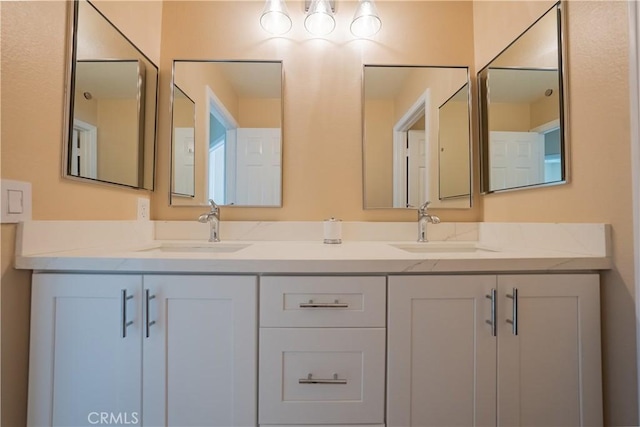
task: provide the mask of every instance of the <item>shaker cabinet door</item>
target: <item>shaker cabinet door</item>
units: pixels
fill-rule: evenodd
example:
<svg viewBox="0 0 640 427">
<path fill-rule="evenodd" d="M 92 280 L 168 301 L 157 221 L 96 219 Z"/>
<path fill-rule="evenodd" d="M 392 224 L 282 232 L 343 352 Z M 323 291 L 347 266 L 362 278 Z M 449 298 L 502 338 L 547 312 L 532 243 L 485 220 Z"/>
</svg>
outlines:
<svg viewBox="0 0 640 427">
<path fill-rule="evenodd" d="M 564 275 L 510 275 L 498 276 L 500 305 L 498 331 L 498 426 L 597 426 L 603 423 L 601 377 L 599 288 L 599 276 L 595 274 L 568 274 Z"/>
<path fill-rule="evenodd" d="M 257 277 L 231 276 L 145 275 L 144 279 L 145 313 L 143 344 L 144 383 L 143 388 L 143 426 L 256 426 L 257 419 Z"/>
<path fill-rule="evenodd" d="M 32 294 L 28 426 L 84 426 L 101 422 L 134 424 L 140 422 L 141 400 L 141 276 L 64 274 L 33 274 Z"/>
<path fill-rule="evenodd" d="M 488 322 L 492 321 L 492 308 L 491 291 L 496 288 L 496 276 L 390 276 L 388 287 L 388 340 L 387 425 L 391 427 L 408 426 L 458 426 L 462 427 L 495 425 L 496 397 L 496 339 Z"/>
</svg>

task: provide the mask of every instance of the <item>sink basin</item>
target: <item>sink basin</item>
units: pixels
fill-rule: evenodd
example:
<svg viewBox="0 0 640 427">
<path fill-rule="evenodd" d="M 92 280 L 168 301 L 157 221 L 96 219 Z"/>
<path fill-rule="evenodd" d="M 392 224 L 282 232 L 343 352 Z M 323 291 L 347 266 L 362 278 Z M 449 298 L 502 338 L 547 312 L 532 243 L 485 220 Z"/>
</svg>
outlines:
<svg viewBox="0 0 640 427">
<path fill-rule="evenodd" d="M 234 243 L 218 242 L 216 243 L 186 243 L 182 244 L 174 243 L 164 243 L 160 246 L 141 250 L 143 252 L 181 253 L 231 253 L 239 251 L 250 246 L 250 244 L 240 243 Z"/>
<path fill-rule="evenodd" d="M 490 249 L 479 247 L 474 242 L 429 242 L 421 243 L 415 242 L 417 243 L 410 243 L 390 244 L 390 246 L 412 253 L 458 253 L 481 252 L 496 252 Z"/>
</svg>

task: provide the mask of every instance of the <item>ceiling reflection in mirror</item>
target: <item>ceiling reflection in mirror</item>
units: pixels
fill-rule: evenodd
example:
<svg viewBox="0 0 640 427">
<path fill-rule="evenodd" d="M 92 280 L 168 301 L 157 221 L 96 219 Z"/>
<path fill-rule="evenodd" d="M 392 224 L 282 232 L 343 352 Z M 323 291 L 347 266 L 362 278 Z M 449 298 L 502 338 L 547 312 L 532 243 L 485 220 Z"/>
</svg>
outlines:
<svg viewBox="0 0 640 427">
<path fill-rule="evenodd" d="M 365 65 L 363 79 L 363 142 L 364 208 L 416 208 L 428 200 L 433 208 L 471 208 L 470 149 L 470 115 L 469 76 L 468 67 L 410 66 Z"/>
<path fill-rule="evenodd" d="M 556 5 L 545 14 L 479 73 L 481 113 L 481 137 L 482 191 L 489 192 L 562 183 L 567 182 L 566 116 L 564 107 L 560 6 Z"/>
<path fill-rule="evenodd" d="M 173 131 L 172 140 L 172 185 L 171 204 L 175 206 L 206 205 L 211 198 L 217 205 L 279 207 L 282 203 L 281 197 L 282 125 L 282 61 L 205 61 L 175 60 L 173 64 L 174 100 L 172 108 Z M 179 158 L 184 151 L 189 125 L 184 123 L 184 108 L 180 106 L 180 94 L 176 103 L 176 87 L 194 103 L 195 119 L 193 123 L 193 158 Z M 194 176 L 191 188 L 187 185 L 189 176 Z M 192 161 L 193 175 L 186 165 Z M 184 187 L 177 188 L 180 181 Z"/>
<path fill-rule="evenodd" d="M 103 15 L 89 2 L 82 0 L 75 3 L 71 11 L 74 16 L 72 30 L 74 35 L 71 50 L 72 58 L 68 72 L 71 89 L 67 95 L 68 103 L 67 119 L 68 123 L 68 133 L 65 139 L 65 176 L 98 182 L 122 185 L 137 188 L 153 189 L 155 152 L 155 140 L 157 85 L 157 67 L 141 52 Z"/>
</svg>

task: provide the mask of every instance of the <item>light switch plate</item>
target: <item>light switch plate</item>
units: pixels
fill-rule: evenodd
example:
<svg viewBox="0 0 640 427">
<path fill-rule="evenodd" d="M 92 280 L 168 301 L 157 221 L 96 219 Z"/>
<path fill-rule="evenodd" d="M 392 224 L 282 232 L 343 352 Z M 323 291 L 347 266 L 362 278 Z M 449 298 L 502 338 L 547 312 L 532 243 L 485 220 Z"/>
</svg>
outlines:
<svg viewBox="0 0 640 427">
<path fill-rule="evenodd" d="M 2 179 L 0 195 L 1 223 L 16 223 L 32 219 L 32 198 L 31 183 L 26 182 Z"/>
</svg>

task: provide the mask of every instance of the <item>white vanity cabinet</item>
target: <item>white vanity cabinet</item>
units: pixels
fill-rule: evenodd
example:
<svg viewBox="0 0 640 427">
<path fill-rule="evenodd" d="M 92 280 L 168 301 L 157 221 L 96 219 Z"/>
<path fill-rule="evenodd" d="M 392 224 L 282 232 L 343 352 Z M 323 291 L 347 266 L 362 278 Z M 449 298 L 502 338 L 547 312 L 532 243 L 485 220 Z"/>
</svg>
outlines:
<svg viewBox="0 0 640 427">
<path fill-rule="evenodd" d="M 30 375 L 28 423 L 32 426 L 62 426 L 89 425 L 104 420 L 111 424 L 187 426 L 255 426 L 257 421 L 256 407 L 257 381 L 257 277 L 246 276 L 172 275 L 48 274 L 33 274 Z"/>
<path fill-rule="evenodd" d="M 328 276 L 267 276 L 261 278 L 260 289 L 259 412 L 259 424 L 264 425 L 383 425 L 385 392 L 385 335 L 386 277 Z"/>
<path fill-rule="evenodd" d="M 599 292 L 598 274 L 531 274 L 521 275 L 390 276 L 388 288 L 388 349 L 387 426 L 593 426 L 602 425 L 602 409 Z"/>
</svg>

